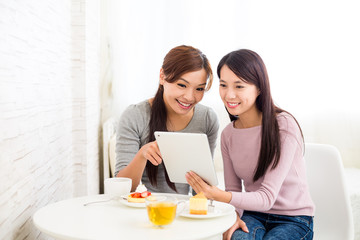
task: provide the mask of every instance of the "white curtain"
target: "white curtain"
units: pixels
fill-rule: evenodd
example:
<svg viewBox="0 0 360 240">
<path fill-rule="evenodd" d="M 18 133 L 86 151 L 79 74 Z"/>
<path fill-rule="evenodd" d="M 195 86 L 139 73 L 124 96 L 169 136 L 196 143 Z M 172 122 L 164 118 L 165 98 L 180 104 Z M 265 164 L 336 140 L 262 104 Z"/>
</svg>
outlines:
<svg viewBox="0 0 360 240">
<path fill-rule="evenodd" d="M 128 105 L 153 96 L 157 88 L 159 71 L 165 54 L 173 47 L 183 44 L 197 47 L 207 55 L 215 74 L 218 61 L 228 52 L 241 48 L 250 48 L 261 55 L 268 69 L 273 97 L 277 105 L 294 114 L 302 126 L 306 141 L 331 144 L 339 148 L 347 167 L 360 167 L 360 111 L 358 106 L 360 98 L 358 89 L 360 61 L 360 10 L 358 1 L 342 0 L 331 1 L 319 0 L 292 1 L 282 0 L 250 0 L 246 1 L 232 0 L 187 0 L 179 1 L 159 0 L 155 1 L 143 0 L 132 1 L 122 0 L 108 0 L 108 7 L 104 10 L 108 25 L 107 32 L 111 55 L 113 113 L 118 116 Z M 203 104 L 212 106 L 218 114 L 222 128 L 229 122 L 218 94 L 218 78 L 215 76 L 213 88 L 204 97 Z"/>
</svg>

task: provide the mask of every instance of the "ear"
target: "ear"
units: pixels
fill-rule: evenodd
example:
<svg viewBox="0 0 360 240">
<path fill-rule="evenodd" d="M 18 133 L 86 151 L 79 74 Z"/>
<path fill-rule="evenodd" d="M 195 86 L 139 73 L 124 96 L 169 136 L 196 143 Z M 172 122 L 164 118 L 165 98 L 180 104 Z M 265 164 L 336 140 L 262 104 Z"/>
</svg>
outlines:
<svg viewBox="0 0 360 240">
<path fill-rule="evenodd" d="M 160 71 L 159 82 L 160 85 L 163 85 L 165 81 L 165 75 L 163 70 L 161 67 Z"/>
</svg>

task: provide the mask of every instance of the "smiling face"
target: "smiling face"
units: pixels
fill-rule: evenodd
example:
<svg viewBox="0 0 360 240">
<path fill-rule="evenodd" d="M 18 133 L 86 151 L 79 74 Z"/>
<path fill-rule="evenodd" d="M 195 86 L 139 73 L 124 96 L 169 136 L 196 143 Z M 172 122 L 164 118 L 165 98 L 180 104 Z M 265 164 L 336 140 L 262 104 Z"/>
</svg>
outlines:
<svg viewBox="0 0 360 240">
<path fill-rule="evenodd" d="M 256 106 L 256 100 L 259 95 L 259 89 L 253 84 L 247 83 L 232 72 L 226 64 L 220 69 L 220 85 L 219 90 L 220 96 L 226 107 L 226 108 L 231 115 L 236 115 L 244 120 L 249 119 L 253 119 L 257 115 L 259 111 Z"/>
<path fill-rule="evenodd" d="M 163 96 L 166 108 L 169 114 L 176 114 L 181 115 L 192 114 L 192 110 L 197 103 L 203 99 L 204 93 L 206 85 L 207 75 L 205 70 L 201 68 L 201 70 L 190 72 L 184 74 L 178 79 L 171 83 L 170 83 L 165 80 L 165 75 L 161 69 L 160 76 L 160 83 L 164 88 L 164 92 Z"/>
</svg>

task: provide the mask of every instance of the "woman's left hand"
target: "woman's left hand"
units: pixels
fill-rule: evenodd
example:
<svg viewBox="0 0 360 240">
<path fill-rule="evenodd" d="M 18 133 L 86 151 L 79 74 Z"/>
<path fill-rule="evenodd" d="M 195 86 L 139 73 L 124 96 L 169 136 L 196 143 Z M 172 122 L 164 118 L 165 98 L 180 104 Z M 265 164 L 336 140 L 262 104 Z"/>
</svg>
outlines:
<svg viewBox="0 0 360 240">
<path fill-rule="evenodd" d="M 229 192 L 224 191 L 220 189 L 215 186 L 212 186 L 207 183 L 200 177 L 195 173 L 191 171 L 187 173 L 185 177 L 186 177 L 187 181 L 192 188 L 197 193 L 203 192 L 205 196 L 209 199 L 211 199 L 223 202 L 230 202 L 231 198 L 231 193 Z"/>
<path fill-rule="evenodd" d="M 226 232 L 223 233 L 223 240 L 230 240 L 233 234 L 237 229 L 241 229 L 243 231 L 247 233 L 249 233 L 249 231 L 247 227 L 245 222 L 242 220 L 240 218 L 237 212 L 237 217 L 236 221 L 233 225 L 233 226 L 229 228 Z"/>
</svg>

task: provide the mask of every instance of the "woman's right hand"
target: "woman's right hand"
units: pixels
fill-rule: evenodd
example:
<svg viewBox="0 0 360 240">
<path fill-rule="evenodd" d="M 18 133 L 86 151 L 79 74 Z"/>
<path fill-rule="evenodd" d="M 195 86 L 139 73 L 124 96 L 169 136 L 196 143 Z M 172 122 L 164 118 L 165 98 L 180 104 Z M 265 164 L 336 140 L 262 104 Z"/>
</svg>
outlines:
<svg viewBox="0 0 360 240">
<path fill-rule="evenodd" d="M 149 160 L 152 164 L 156 166 L 162 163 L 162 159 L 160 151 L 156 141 L 155 141 L 145 144 L 141 149 L 142 155 L 145 159 Z"/>
<path fill-rule="evenodd" d="M 245 222 L 241 220 L 238 214 L 237 213 L 237 217 L 236 221 L 233 226 L 229 228 L 226 232 L 223 233 L 223 240 L 230 240 L 232 235 L 236 230 L 240 228 L 243 231 L 247 233 L 249 233 L 249 231 L 247 227 Z"/>
</svg>

